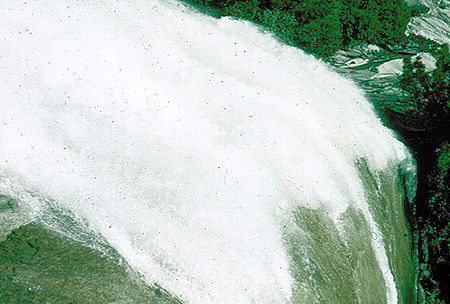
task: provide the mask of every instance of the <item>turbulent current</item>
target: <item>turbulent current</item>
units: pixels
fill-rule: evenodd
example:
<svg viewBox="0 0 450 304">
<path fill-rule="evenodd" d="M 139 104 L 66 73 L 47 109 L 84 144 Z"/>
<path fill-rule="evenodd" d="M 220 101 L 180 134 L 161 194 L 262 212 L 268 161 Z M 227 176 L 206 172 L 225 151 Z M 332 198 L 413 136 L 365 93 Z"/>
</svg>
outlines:
<svg viewBox="0 0 450 304">
<path fill-rule="evenodd" d="M 185 302 L 190 303 L 413 303 L 415 296 L 415 270 L 411 239 L 403 208 L 414 195 L 414 163 L 408 151 L 381 122 L 359 88 L 332 71 L 323 62 L 295 48 L 286 46 L 253 24 L 228 18 L 216 19 L 204 15 L 180 3 L 163 1 L 43 1 L 1 1 L 0 6 L 0 289 L 0 302 L 103 303 Z"/>
</svg>

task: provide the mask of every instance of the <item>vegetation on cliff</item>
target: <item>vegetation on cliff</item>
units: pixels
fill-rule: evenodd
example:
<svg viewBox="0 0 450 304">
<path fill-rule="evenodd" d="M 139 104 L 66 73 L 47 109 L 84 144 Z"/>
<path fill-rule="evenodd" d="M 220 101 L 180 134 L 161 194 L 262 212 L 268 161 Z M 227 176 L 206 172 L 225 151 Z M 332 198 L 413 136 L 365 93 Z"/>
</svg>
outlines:
<svg viewBox="0 0 450 304">
<path fill-rule="evenodd" d="M 450 198 L 450 190 L 448 186 L 450 182 L 450 136 L 448 132 L 450 125 L 450 101 L 449 97 L 450 85 L 450 58 L 448 45 L 443 45 L 440 49 L 440 53 L 435 70 L 431 73 L 426 73 L 424 65 L 418 57 L 413 63 L 409 56 L 404 59 L 403 73 L 400 79 L 400 85 L 413 106 L 406 116 L 410 119 L 419 119 L 426 134 L 426 138 L 416 141 L 415 149 L 419 167 L 419 195 L 416 201 L 416 216 L 419 234 L 419 257 L 420 267 L 419 282 L 423 289 L 424 303 L 443 303 L 448 300 L 446 295 L 440 292 L 450 288 L 447 278 L 450 268 L 448 262 L 450 258 L 449 254 L 450 236 L 450 209 L 447 203 Z"/>
<path fill-rule="evenodd" d="M 421 61 L 420 57 L 413 62 L 411 61 L 411 57 L 404 57 L 403 73 L 400 78 L 400 87 L 405 91 L 407 96 L 411 99 L 413 105 L 411 114 L 417 116 L 422 120 L 425 127 L 430 128 L 437 128 L 444 129 L 449 126 L 450 114 L 450 91 L 450 76 L 449 65 L 450 59 L 448 45 L 443 45 L 436 65 L 436 69 L 430 74 L 425 71 L 425 66 Z"/>
<path fill-rule="evenodd" d="M 250 20 L 269 28 L 282 39 L 302 48 L 307 51 L 322 56 L 331 55 L 337 50 L 344 48 L 361 41 L 370 43 L 383 44 L 404 39 L 404 34 L 411 15 L 411 11 L 403 0 L 333 0 L 329 1 L 311 0 L 298 1 L 290 0 L 252 0 L 248 1 L 230 0 L 191 0 L 195 3 L 205 6 L 215 8 L 219 14 Z"/>
</svg>

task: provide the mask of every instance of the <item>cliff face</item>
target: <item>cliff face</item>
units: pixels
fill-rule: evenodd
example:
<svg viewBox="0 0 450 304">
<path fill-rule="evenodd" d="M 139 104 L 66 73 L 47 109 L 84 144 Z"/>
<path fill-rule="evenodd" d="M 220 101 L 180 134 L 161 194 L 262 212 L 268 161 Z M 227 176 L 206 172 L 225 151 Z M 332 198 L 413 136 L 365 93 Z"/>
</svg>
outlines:
<svg viewBox="0 0 450 304">
<path fill-rule="evenodd" d="M 359 83 L 375 106 L 386 125 L 397 133 L 401 139 L 411 150 L 417 162 L 417 191 L 414 205 L 404 211 L 410 214 L 409 219 L 415 237 L 418 256 L 418 263 L 419 303 L 440 303 L 439 300 L 449 301 L 448 295 L 442 292 L 448 289 L 449 258 L 448 253 L 449 209 L 446 203 L 449 197 L 449 168 L 447 160 L 449 154 L 448 147 L 449 136 L 447 128 L 437 125 L 429 125 L 422 119 L 413 115 L 411 110 L 413 106 L 410 100 L 404 96 L 399 86 L 399 77 L 402 67 L 402 58 L 408 55 L 400 53 L 411 52 L 411 49 L 405 50 L 397 49 L 396 53 L 387 53 L 381 58 L 374 58 L 370 51 L 370 45 L 347 51 L 342 51 L 335 55 L 333 63 L 339 72 L 346 74 Z M 430 54 L 422 53 L 427 70 L 431 72 L 434 68 L 436 62 Z"/>
</svg>

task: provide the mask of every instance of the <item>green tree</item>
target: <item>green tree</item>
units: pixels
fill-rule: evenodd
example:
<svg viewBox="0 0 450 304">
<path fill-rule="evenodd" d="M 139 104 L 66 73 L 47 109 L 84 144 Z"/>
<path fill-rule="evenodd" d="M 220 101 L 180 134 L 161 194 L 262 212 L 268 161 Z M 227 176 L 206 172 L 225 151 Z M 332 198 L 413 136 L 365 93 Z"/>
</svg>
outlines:
<svg viewBox="0 0 450 304">
<path fill-rule="evenodd" d="M 444 44 L 442 48 L 440 53 L 439 58 L 436 64 L 436 68 L 433 73 L 433 89 L 432 98 L 435 103 L 433 111 L 440 113 L 440 119 L 448 124 L 448 120 L 450 119 L 450 58 L 448 44 Z"/>
<path fill-rule="evenodd" d="M 403 73 L 400 79 L 400 86 L 410 97 L 416 113 L 428 120 L 432 114 L 430 111 L 430 105 L 433 101 L 430 102 L 430 94 L 432 90 L 432 83 L 431 76 L 425 71 L 425 67 L 419 56 L 414 62 L 411 61 L 411 57 L 405 57 L 403 61 L 404 64 L 403 69 Z"/>
<path fill-rule="evenodd" d="M 225 15 L 228 15 L 236 17 L 254 21 L 259 22 L 259 12 L 258 1 L 254 0 L 243 2 L 237 1 L 232 4 L 228 6 L 224 7 L 223 11 Z"/>
<path fill-rule="evenodd" d="M 437 61 L 436 68 L 433 73 L 427 73 L 424 65 L 419 56 L 413 63 L 409 57 L 404 58 L 403 74 L 400 78 L 400 86 L 410 98 L 414 107 L 415 111 L 424 121 L 425 125 L 435 127 L 446 128 L 449 126 L 450 112 L 450 103 L 449 98 L 450 92 L 450 72 L 449 65 L 450 59 L 448 45 L 445 44 L 440 51 L 440 55 Z"/>
<path fill-rule="evenodd" d="M 307 0 L 292 6 L 291 10 L 295 17 L 299 25 L 297 39 L 296 43 L 308 51 L 325 55 L 330 55 L 343 46 L 342 25 L 339 19 L 341 7 L 338 1 Z"/>
<path fill-rule="evenodd" d="M 402 39 L 410 18 L 410 12 L 404 0 L 339 0 L 342 6 L 340 18 L 343 28 L 343 41 L 345 45 L 349 45 L 352 41 L 363 41 L 371 43 L 389 43 L 392 41 L 398 41 Z"/>
<path fill-rule="evenodd" d="M 205 6 L 214 7 L 223 15 L 229 15 L 250 20 L 261 24 L 271 29 L 283 39 L 294 43 L 307 51 L 321 55 L 331 55 L 337 50 L 358 42 L 362 42 L 383 44 L 400 41 L 405 37 L 404 33 L 410 17 L 410 12 L 404 0 L 304 0 L 300 1 L 292 0 L 190 0 Z"/>
</svg>

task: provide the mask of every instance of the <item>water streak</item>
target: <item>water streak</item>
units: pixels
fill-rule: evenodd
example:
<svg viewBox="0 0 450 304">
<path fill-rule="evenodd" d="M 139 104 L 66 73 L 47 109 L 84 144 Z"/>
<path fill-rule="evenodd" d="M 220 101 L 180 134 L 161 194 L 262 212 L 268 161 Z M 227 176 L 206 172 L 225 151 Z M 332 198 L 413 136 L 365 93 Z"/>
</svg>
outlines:
<svg viewBox="0 0 450 304">
<path fill-rule="evenodd" d="M 319 210 L 331 220 L 345 240 L 345 229 L 339 218 L 350 208 L 358 210 L 372 233 L 381 236 L 366 243 L 373 251 L 386 288 L 387 303 L 396 303 L 398 294 L 382 235 L 372 213 L 356 162 L 363 157 L 373 173 L 410 157 L 407 151 L 381 123 L 360 90 L 350 82 L 331 72 L 325 64 L 300 50 L 284 45 L 252 24 L 227 18 L 217 20 L 197 13 L 179 3 L 152 1 L 83 2 L 77 1 L 28 1 L 19 3 L 4 2 L 0 3 L 0 89 L 0 192 L 34 208 L 33 219 L 46 212 L 46 202 L 35 197 L 51 198 L 61 210 L 68 210 L 93 233 L 102 237 L 124 257 L 131 266 L 144 275 L 149 284 L 157 283 L 182 301 L 197 303 L 280 303 L 292 301 L 295 279 L 292 246 L 292 236 L 300 236 L 306 230 L 295 225 L 298 209 Z M 314 261 L 305 257 L 304 267 L 312 267 Z"/>
</svg>

